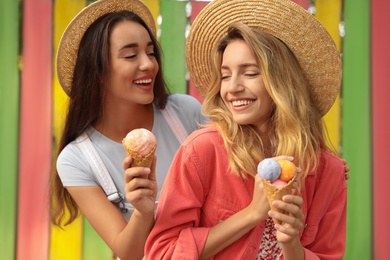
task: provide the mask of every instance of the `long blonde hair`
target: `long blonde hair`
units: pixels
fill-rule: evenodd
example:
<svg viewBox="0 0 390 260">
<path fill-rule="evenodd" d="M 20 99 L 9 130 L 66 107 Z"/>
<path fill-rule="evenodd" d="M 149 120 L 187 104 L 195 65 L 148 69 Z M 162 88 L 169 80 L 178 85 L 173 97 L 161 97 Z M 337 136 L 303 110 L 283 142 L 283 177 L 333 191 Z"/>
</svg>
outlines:
<svg viewBox="0 0 390 260">
<path fill-rule="evenodd" d="M 317 167 L 321 149 L 326 148 L 325 139 L 326 139 L 322 117 L 315 105 L 310 95 L 310 85 L 296 58 L 289 48 L 281 41 L 270 34 L 259 30 L 253 29 L 242 23 L 235 23 L 230 26 L 227 34 L 216 47 L 213 58 L 214 66 L 213 76 L 215 76 L 209 90 L 205 96 L 203 105 L 205 114 L 211 118 L 211 122 L 219 131 L 224 141 L 230 161 L 230 166 L 233 172 L 245 178 L 247 174 L 254 175 L 258 164 L 263 158 L 285 155 L 294 156 L 294 161 L 302 170 L 300 177 L 305 178 L 310 171 Z M 262 139 L 254 125 L 239 125 L 233 121 L 231 114 L 220 96 L 221 76 L 220 68 L 224 51 L 228 44 L 234 40 L 244 40 L 248 45 L 255 57 L 266 88 L 273 102 L 273 106 L 270 121 L 270 128 L 266 140 Z"/>
</svg>

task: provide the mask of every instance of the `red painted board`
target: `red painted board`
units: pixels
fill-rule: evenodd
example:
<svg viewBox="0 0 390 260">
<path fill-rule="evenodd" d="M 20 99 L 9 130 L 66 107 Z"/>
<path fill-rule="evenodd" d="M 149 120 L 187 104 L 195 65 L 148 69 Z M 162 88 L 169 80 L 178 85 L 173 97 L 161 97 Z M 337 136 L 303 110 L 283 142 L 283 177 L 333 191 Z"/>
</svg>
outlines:
<svg viewBox="0 0 390 260">
<path fill-rule="evenodd" d="M 23 66 L 21 76 L 21 104 L 19 158 L 19 180 L 17 232 L 17 248 L 16 255 L 18 260 L 35 259 L 43 260 L 48 258 L 49 232 L 49 205 L 48 186 L 51 167 L 51 123 L 52 53 L 51 41 L 52 37 L 52 0 L 24 0 L 23 15 L 23 37 L 22 50 Z"/>
<path fill-rule="evenodd" d="M 372 102 L 372 147 L 373 153 L 372 157 L 373 163 L 373 247 L 374 260 L 385 260 L 390 259 L 390 249 L 388 236 L 390 232 L 390 223 L 388 219 L 390 215 L 390 209 L 388 199 L 388 185 L 390 182 L 390 176 L 388 166 L 390 141 L 389 137 L 390 129 L 390 119 L 389 115 L 390 107 L 390 79 L 389 75 L 390 47 L 390 18 L 389 14 L 390 8 L 390 1 L 385 1 L 373 0 L 371 4 L 371 58 L 372 66 L 371 70 Z"/>
<path fill-rule="evenodd" d="M 294 2 L 306 9 L 308 9 L 310 5 L 310 1 L 312 0 L 291 0 Z"/>
<path fill-rule="evenodd" d="M 200 2 L 195 0 L 191 0 L 191 7 L 190 22 L 191 24 L 199 13 L 209 2 L 202 1 Z M 189 85 L 188 90 L 190 95 L 195 97 L 198 101 L 202 103 L 203 102 L 203 98 L 191 80 L 189 80 Z"/>
</svg>

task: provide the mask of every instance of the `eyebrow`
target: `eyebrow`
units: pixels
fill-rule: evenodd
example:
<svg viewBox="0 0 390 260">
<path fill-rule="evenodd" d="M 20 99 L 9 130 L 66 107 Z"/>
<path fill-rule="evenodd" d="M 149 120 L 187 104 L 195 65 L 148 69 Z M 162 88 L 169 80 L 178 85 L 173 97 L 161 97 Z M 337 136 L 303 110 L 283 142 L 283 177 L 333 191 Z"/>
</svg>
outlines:
<svg viewBox="0 0 390 260">
<path fill-rule="evenodd" d="M 255 63 L 243 63 L 245 64 L 240 64 L 239 67 L 240 68 L 257 67 L 259 66 Z M 224 65 L 223 66 L 222 64 L 221 69 L 230 69 L 228 66 Z"/>
<path fill-rule="evenodd" d="M 139 44 L 137 43 L 131 43 L 127 44 L 120 48 L 119 50 L 121 50 L 129 48 L 134 48 L 139 47 Z M 154 46 L 153 42 L 149 41 L 151 42 L 148 42 L 147 47 L 152 46 Z"/>
</svg>

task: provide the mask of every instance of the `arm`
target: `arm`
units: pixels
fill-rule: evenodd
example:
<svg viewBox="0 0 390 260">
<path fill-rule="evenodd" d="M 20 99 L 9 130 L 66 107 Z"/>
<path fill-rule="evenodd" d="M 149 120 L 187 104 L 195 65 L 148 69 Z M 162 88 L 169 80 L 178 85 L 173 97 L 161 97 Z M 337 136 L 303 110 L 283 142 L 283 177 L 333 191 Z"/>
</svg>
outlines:
<svg viewBox="0 0 390 260">
<path fill-rule="evenodd" d="M 126 169 L 126 183 L 125 187 L 127 200 L 132 203 L 135 209 L 129 221 L 125 220 L 120 212 L 107 198 L 100 186 L 94 186 L 66 187 L 78 205 L 81 211 L 86 217 L 92 226 L 103 239 L 115 254 L 123 260 L 128 259 L 142 259 L 143 255 L 143 250 L 146 239 L 154 223 L 154 199 L 157 193 L 157 184 L 155 184 L 155 161 L 152 170 L 152 174 L 150 174 L 150 169 L 138 167 L 130 168 Z M 129 157 L 125 159 L 123 166 L 128 167 L 131 161 Z M 149 179 L 137 177 L 149 176 Z"/>
<path fill-rule="evenodd" d="M 346 222 L 346 203 L 347 189 L 345 179 L 345 173 L 344 164 L 337 158 L 329 154 L 322 155 L 320 166 L 315 174 L 308 176 L 305 182 L 306 190 L 302 191 L 302 196 L 308 208 L 304 226 L 299 224 L 303 222 L 303 218 L 299 217 L 302 211 L 301 201 L 299 203 L 300 196 L 284 196 L 283 201 L 278 201 L 279 207 L 288 211 L 289 215 L 279 215 L 280 219 L 289 223 L 281 226 L 276 225 L 278 239 L 282 245 L 284 259 L 302 259 L 302 248 L 304 255 L 304 259 L 342 259 L 345 248 Z M 296 239 L 297 230 L 301 231 L 300 242 Z M 297 219 L 292 222 L 293 216 Z"/>
<path fill-rule="evenodd" d="M 346 235 L 346 210 L 347 190 L 346 185 L 343 184 L 338 187 L 340 187 L 339 192 L 332 197 L 326 212 L 318 226 L 318 230 L 313 242 L 305 246 L 305 259 L 342 259 L 345 251 Z M 341 181 L 345 182 L 344 177 L 342 176 L 343 180 Z"/>
<path fill-rule="evenodd" d="M 309 190 L 314 190 L 312 201 L 306 192 L 303 199 L 310 200 L 305 202 L 310 205 L 306 222 L 307 226 L 303 226 L 304 217 L 302 208 L 303 200 L 301 196 L 296 196 L 288 195 L 283 197 L 282 201 L 273 201 L 274 205 L 288 213 L 284 214 L 270 211 L 270 216 L 282 221 L 283 225 L 275 225 L 277 232 L 277 237 L 282 246 L 284 259 L 341 259 L 344 252 L 345 244 L 346 212 L 346 195 L 345 170 L 343 162 L 329 155 L 325 155 L 321 160 L 322 165 L 318 168 L 315 179 L 304 184 L 310 186 Z M 303 231 L 303 237 L 299 238 L 300 231 Z"/>
<path fill-rule="evenodd" d="M 156 223 L 146 243 L 146 255 L 148 259 L 188 259 L 209 258 L 216 254 L 236 241 L 267 217 L 269 206 L 260 178 L 256 177 L 254 185 L 255 189 L 253 200 L 248 195 L 253 191 L 247 191 L 241 179 L 235 176 L 228 179 L 227 186 L 232 185 L 242 187 L 232 197 L 239 199 L 241 205 L 235 205 L 237 209 L 243 209 L 228 214 L 224 217 L 219 215 L 223 210 L 217 208 L 215 201 L 225 201 L 217 196 L 225 196 L 219 192 L 209 196 L 210 189 L 217 189 L 214 183 L 220 183 L 226 180 L 226 172 L 228 167 L 223 158 L 214 155 L 226 154 L 220 151 L 215 146 L 210 153 L 205 148 L 200 152 L 194 152 L 184 145 L 178 150 L 163 187 L 157 211 Z M 206 147 L 205 142 L 198 146 Z M 227 187 L 223 189 L 233 190 Z M 222 184 L 217 186 L 223 188 Z"/>
<path fill-rule="evenodd" d="M 224 221 L 211 228 L 208 235 L 204 248 L 200 257 L 200 259 L 208 259 L 224 249 L 242 237 L 257 225 L 268 217 L 267 213 L 269 208 L 267 199 L 263 188 L 263 184 L 259 175 L 256 175 L 254 187 L 253 198 L 251 202 L 247 207 L 236 213 Z"/>
</svg>

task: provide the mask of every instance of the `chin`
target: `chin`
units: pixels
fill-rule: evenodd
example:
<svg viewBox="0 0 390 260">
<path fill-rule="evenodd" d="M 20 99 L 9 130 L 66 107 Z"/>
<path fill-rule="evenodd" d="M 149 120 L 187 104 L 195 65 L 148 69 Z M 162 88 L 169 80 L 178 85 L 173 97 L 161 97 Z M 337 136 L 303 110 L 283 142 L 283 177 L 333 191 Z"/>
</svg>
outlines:
<svg viewBox="0 0 390 260">
<path fill-rule="evenodd" d="M 233 120 L 236 124 L 241 125 L 246 125 L 254 123 L 246 119 L 241 117 L 242 118 L 238 117 L 233 117 Z"/>
</svg>

